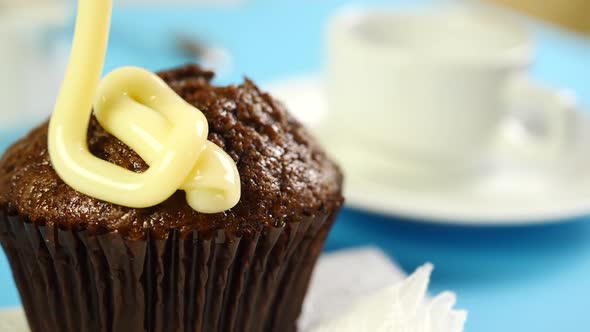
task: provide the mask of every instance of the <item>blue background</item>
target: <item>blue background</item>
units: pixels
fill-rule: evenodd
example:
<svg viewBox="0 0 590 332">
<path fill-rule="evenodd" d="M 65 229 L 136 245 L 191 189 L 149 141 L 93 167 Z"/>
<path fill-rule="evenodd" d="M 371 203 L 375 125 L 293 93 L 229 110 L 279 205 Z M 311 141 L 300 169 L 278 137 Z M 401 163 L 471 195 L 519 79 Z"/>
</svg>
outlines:
<svg viewBox="0 0 590 332">
<path fill-rule="evenodd" d="M 432 288 L 433 293 L 451 288 L 459 294 L 459 306 L 470 310 L 467 331 L 483 332 L 564 331 L 590 331 L 590 219 L 583 218 L 560 224 L 529 227 L 462 227 L 437 225 L 369 214 L 345 208 L 328 241 L 327 250 L 366 245 L 377 245 L 409 271 L 429 260 L 436 265 Z M 116 8 L 113 20 L 113 33 L 105 71 L 127 64 L 141 66 L 156 70 L 171 67 L 189 61 L 174 48 L 173 35 L 178 32 L 191 32 L 226 46 L 234 56 L 236 70 L 218 81 L 222 83 L 240 81 L 245 73 L 258 82 L 266 82 L 304 73 L 321 71 L 322 62 L 322 32 L 327 18 L 332 11 L 343 4 L 378 4 L 407 5 L 401 1 L 317 1 L 305 0 L 294 2 L 257 0 L 238 8 L 145 8 L 135 12 L 128 8 Z M 555 85 L 572 88 L 583 102 L 590 102 L 590 41 L 537 25 L 534 30 L 538 48 L 538 56 L 533 71 L 535 77 Z M 16 306 L 19 301 L 5 257 L 0 253 L 0 307 Z M 0 152 L 9 143 L 28 130 L 25 126 L 9 132 L 0 132 Z"/>
</svg>

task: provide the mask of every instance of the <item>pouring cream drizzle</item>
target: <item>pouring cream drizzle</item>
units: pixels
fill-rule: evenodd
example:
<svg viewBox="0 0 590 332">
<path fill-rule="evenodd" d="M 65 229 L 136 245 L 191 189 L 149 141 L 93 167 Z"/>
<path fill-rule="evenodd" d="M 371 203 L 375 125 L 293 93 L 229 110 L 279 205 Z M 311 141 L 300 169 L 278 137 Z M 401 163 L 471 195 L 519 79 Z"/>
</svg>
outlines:
<svg viewBox="0 0 590 332">
<path fill-rule="evenodd" d="M 86 195 L 112 203 L 135 208 L 142 208 L 156 205 L 166 200 L 179 189 L 186 191 L 186 198 L 192 208 L 203 213 L 215 213 L 224 211 L 236 205 L 240 198 L 240 184 L 239 175 L 234 161 L 219 147 L 207 140 L 208 126 L 205 116 L 197 109 L 183 100 L 156 75 L 143 69 L 131 67 L 120 68 L 107 75 L 101 82 L 100 77 L 104 64 L 109 34 L 112 0 L 80 0 L 69 66 L 50 121 L 48 142 L 50 158 L 54 168 L 63 181 L 73 188 Z M 94 101 L 95 116 L 103 127 L 134 150 L 150 167 L 145 173 L 135 173 L 100 159 L 90 153 L 87 144 L 87 131 Z"/>
</svg>

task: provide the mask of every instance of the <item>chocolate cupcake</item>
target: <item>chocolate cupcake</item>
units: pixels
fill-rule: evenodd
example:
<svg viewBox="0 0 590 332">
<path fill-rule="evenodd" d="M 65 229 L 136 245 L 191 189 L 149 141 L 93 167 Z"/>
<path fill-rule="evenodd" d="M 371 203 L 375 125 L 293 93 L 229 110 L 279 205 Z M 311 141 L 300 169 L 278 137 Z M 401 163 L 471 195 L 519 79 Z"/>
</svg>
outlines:
<svg viewBox="0 0 590 332">
<path fill-rule="evenodd" d="M 184 192 L 179 191 L 157 206 L 146 208 L 130 208 L 99 200 L 80 193 L 64 183 L 53 168 L 48 151 L 48 123 L 43 124 L 8 149 L 0 162 L 0 241 L 8 257 L 32 331 L 102 331 L 106 332 L 175 331 L 233 332 L 294 331 L 313 268 L 342 203 L 342 174 L 304 128 L 278 103 L 247 80 L 240 86 L 216 87 L 210 84 L 213 74 L 193 65 L 158 74 L 179 96 L 202 111 L 209 123 L 209 140 L 219 146 L 235 161 L 240 175 L 241 199 L 235 207 L 224 212 L 212 214 L 198 213 L 187 204 Z M 88 147 L 94 156 L 137 173 L 145 172 L 149 167 L 137 153 L 103 129 L 93 116 L 88 131 Z"/>
</svg>

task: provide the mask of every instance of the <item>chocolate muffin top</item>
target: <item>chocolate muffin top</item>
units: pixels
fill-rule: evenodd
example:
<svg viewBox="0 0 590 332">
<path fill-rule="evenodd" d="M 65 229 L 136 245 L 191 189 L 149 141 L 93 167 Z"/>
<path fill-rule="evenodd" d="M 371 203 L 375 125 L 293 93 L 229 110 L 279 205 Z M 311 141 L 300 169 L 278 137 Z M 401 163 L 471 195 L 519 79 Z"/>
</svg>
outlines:
<svg viewBox="0 0 590 332">
<path fill-rule="evenodd" d="M 327 214 L 341 204 L 342 175 L 340 171 L 297 120 L 290 116 L 283 106 L 248 80 L 238 86 L 217 87 L 210 84 L 214 74 L 192 65 L 158 73 L 180 96 L 203 112 L 208 120 L 210 129 L 209 140 L 221 147 L 235 160 L 241 179 L 241 200 L 233 209 L 217 214 L 202 214 L 189 207 L 185 199 L 185 192 L 179 191 L 160 205 L 142 209 L 129 208 L 98 200 L 75 191 L 60 179 L 51 165 L 47 147 L 48 122 L 44 123 L 9 148 L 0 161 L 0 207 L 12 214 L 24 215 L 32 222 L 56 226 L 62 229 L 84 229 L 93 233 L 117 232 L 130 239 L 143 239 L 148 233 L 157 238 L 165 238 L 171 229 L 178 229 L 181 235 L 197 230 L 203 232 L 225 229 L 245 237 L 262 230 L 266 226 L 277 227 L 309 217 Z M 95 156 L 135 172 L 143 172 L 149 167 L 134 151 L 102 128 L 93 116 L 88 131 L 88 147 Z"/>
</svg>

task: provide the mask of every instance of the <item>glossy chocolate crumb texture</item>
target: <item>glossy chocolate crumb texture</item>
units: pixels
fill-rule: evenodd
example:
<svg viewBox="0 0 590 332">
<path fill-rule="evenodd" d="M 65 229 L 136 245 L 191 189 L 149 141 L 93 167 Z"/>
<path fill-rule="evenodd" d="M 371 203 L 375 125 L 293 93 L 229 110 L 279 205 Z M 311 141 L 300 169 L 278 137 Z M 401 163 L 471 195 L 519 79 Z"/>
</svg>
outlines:
<svg viewBox="0 0 590 332">
<path fill-rule="evenodd" d="M 12 215 L 18 215 L 39 226 L 48 226 L 63 230 L 85 231 L 89 234 L 102 234 L 116 232 L 126 239 L 139 240 L 149 236 L 154 239 L 166 239 L 172 230 L 177 230 L 179 238 L 190 237 L 195 231 L 204 234 L 222 229 L 240 237 L 251 237 L 268 227 L 281 227 L 289 223 L 297 223 L 303 219 L 325 216 L 339 209 L 343 199 L 341 194 L 342 180 L 341 172 L 307 131 L 285 110 L 284 106 L 262 91 L 248 79 L 242 84 L 223 87 L 212 86 L 213 73 L 192 65 L 158 73 L 181 97 L 201 110 L 208 119 L 210 131 L 208 139 L 223 148 L 236 162 L 241 178 L 242 193 L 240 203 L 231 210 L 216 214 L 200 214 L 187 205 L 183 192 L 178 192 L 160 205 L 143 209 L 128 208 L 95 199 L 77 192 L 64 183 L 52 168 L 47 149 L 47 122 L 35 129 L 8 149 L 0 161 L 0 207 Z M 143 172 L 149 167 L 135 152 L 107 132 L 92 117 L 88 132 L 88 147 L 95 156 L 135 172 Z"/>
</svg>

